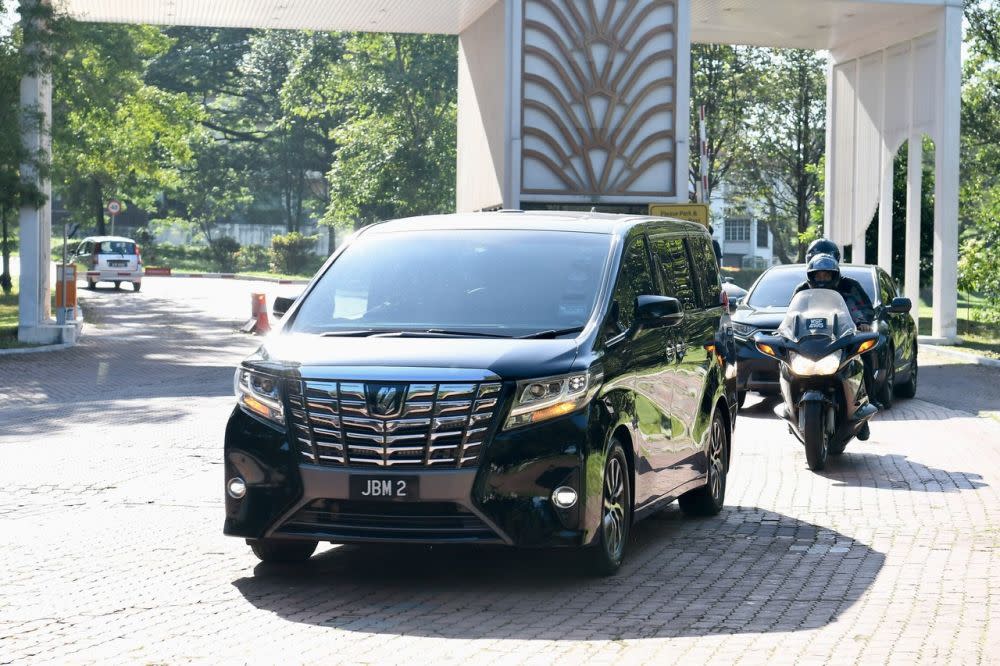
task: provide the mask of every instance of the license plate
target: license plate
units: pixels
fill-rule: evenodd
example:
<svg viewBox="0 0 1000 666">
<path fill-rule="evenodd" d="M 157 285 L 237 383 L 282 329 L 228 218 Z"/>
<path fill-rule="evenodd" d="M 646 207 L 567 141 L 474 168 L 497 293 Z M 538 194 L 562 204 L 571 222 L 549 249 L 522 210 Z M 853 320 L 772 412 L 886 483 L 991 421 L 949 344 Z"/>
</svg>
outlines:
<svg viewBox="0 0 1000 666">
<path fill-rule="evenodd" d="M 387 500 L 404 501 L 417 500 L 419 496 L 419 476 L 385 476 L 363 475 L 350 475 L 349 484 L 350 500 Z"/>
<path fill-rule="evenodd" d="M 129 264 L 127 260 L 109 260 L 108 263 L 110 267 L 125 267 Z"/>
</svg>

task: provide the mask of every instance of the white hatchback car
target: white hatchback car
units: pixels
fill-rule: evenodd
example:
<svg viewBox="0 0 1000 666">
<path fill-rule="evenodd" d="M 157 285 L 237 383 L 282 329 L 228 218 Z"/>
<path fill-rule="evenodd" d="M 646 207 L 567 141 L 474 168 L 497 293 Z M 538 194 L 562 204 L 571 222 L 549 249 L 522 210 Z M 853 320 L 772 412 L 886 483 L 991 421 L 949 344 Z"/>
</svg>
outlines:
<svg viewBox="0 0 1000 666">
<path fill-rule="evenodd" d="M 132 282 L 134 292 L 140 290 L 143 273 L 141 250 L 134 240 L 125 237 L 109 236 L 86 237 L 79 245 L 74 256 L 74 262 L 78 267 L 78 277 L 85 278 L 89 289 L 93 289 L 98 281 L 113 282 L 116 289 L 123 282 Z"/>
</svg>

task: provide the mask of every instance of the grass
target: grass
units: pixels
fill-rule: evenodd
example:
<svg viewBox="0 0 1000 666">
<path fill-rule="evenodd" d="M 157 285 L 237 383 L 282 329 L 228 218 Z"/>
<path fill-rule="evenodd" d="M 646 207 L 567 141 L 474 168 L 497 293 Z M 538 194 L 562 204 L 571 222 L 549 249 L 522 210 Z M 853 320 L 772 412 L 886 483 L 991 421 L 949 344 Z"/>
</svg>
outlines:
<svg viewBox="0 0 1000 666">
<path fill-rule="evenodd" d="M 985 306 L 983 298 L 973 294 L 959 293 L 957 314 L 958 316 L 957 331 L 963 341 L 961 345 L 950 346 L 954 349 L 971 352 L 989 358 L 1000 359 L 1000 324 L 994 324 L 977 321 L 976 316 L 977 311 Z M 926 300 L 921 299 L 919 310 L 919 318 L 918 331 L 920 335 L 930 335 L 933 310 L 931 305 Z"/>
<path fill-rule="evenodd" d="M 6 295 L 0 290 L 0 349 L 6 349 L 33 346 L 19 342 L 17 338 L 18 322 L 18 285 L 15 279 L 12 292 Z"/>
<path fill-rule="evenodd" d="M 40 345 L 19 342 L 17 336 L 19 316 L 18 295 L 18 283 L 15 279 L 11 294 L 5 294 L 0 290 L 0 349 L 5 349 L 29 347 L 35 347 Z M 55 290 L 51 289 L 53 310 L 54 308 Z"/>
</svg>

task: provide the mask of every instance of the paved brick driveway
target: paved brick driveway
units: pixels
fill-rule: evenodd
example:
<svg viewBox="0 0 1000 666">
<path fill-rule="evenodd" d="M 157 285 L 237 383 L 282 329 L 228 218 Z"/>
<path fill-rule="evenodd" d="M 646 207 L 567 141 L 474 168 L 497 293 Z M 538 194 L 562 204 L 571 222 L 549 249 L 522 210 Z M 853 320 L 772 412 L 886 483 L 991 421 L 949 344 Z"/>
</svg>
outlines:
<svg viewBox="0 0 1000 666">
<path fill-rule="evenodd" d="M 140 294 L 101 292 L 85 295 L 91 315 L 100 322 L 75 350 L 0 360 L 0 662 L 378 662 L 623 663 L 1000 662 L 1000 423 L 921 400 L 903 401 L 875 423 L 870 442 L 856 442 L 821 475 L 808 472 L 802 452 L 764 402 L 750 403 L 739 419 L 726 511 L 716 519 L 688 520 L 673 508 L 637 526 L 625 569 L 614 579 L 589 579 L 561 554 L 482 549 L 329 547 L 304 566 L 260 566 L 241 541 L 221 537 L 221 440 L 230 400 L 232 364 L 254 344 L 231 331 L 248 306 L 248 283 L 150 279 Z M 924 383 L 921 395 L 934 400 L 936 388 Z"/>
</svg>

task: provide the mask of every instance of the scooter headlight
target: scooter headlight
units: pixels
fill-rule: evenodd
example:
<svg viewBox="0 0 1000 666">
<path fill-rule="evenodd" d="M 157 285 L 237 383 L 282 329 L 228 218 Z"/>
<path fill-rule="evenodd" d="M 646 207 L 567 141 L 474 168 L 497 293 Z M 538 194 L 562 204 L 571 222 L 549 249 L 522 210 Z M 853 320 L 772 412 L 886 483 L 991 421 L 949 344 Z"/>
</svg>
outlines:
<svg viewBox="0 0 1000 666">
<path fill-rule="evenodd" d="M 794 353 L 790 353 L 790 368 L 793 373 L 799 376 L 812 376 L 833 375 L 840 367 L 843 353 L 839 351 L 817 360 L 811 359 L 800 354 Z"/>
</svg>

